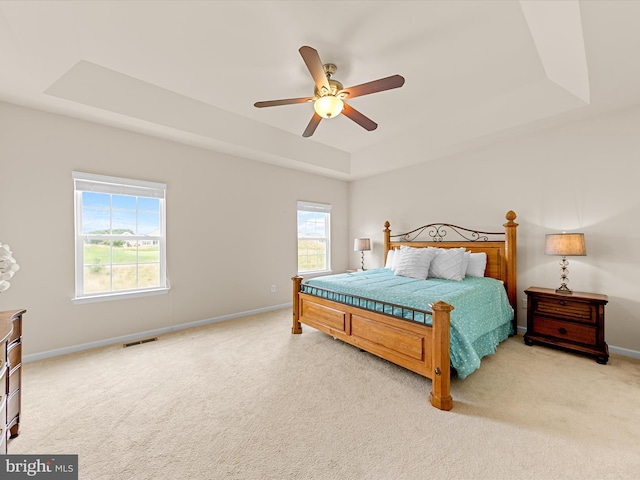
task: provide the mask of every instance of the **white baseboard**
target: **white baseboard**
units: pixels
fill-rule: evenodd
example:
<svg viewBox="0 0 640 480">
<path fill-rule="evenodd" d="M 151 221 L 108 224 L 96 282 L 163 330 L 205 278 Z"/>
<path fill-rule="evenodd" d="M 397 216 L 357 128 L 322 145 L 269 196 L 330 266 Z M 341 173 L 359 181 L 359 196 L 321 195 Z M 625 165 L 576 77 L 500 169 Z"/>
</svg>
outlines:
<svg viewBox="0 0 640 480">
<path fill-rule="evenodd" d="M 640 352 L 635 350 L 628 349 L 609 345 L 609 352 L 613 354 L 616 354 L 633 358 L 640 359 Z"/>
<path fill-rule="evenodd" d="M 118 337 L 111 338 L 83 344 L 71 346 L 23 356 L 23 363 L 26 363 L 63 355 L 121 343 L 127 343 L 172 332 L 201 326 L 256 314 L 287 308 L 291 308 L 293 304 L 290 303 L 226 315 L 183 324 L 176 325 Z"/>
<path fill-rule="evenodd" d="M 640 351 L 633 350 L 615 346 L 609 345 L 609 354 L 615 354 L 633 358 L 640 359 Z M 522 326 L 517 326 L 517 333 L 520 335 L 524 335 L 526 332 L 526 327 Z"/>
</svg>

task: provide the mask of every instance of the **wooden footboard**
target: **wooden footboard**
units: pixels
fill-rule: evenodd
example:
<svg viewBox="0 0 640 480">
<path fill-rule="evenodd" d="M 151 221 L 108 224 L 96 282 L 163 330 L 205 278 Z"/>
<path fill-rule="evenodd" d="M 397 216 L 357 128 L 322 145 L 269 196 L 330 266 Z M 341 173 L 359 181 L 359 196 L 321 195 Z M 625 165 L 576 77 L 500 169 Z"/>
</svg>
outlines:
<svg viewBox="0 0 640 480">
<path fill-rule="evenodd" d="M 292 277 L 294 297 L 292 334 L 302 333 L 302 322 L 334 337 L 433 380 L 430 401 L 434 407 L 444 410 L 450 410 L 453 405 L 450 389 L 450 313 L 454 307 L 443 302 L 437 302 L 430 305 L 432 309 L 432 326 L 409 321 L 321 298 L 301 292 L 302 277 Z"/>
</svg>

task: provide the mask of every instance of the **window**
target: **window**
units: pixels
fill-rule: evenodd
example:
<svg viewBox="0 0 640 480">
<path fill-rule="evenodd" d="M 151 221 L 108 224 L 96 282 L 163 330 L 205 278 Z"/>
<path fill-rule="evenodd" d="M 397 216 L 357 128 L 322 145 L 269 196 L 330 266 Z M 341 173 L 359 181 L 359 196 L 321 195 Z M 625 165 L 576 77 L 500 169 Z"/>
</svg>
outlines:
<svg viewBox="0 0 640 480">
<path fill-rule="evenodd" d="M 166 270 L 165 214 L 165 199 L 166 185 L 157 183 L 73 172 L 75 201 L 76 294 L 74 302 L 78 303 L 163 293 L 167 293 Z"/>
<path fill-rule="evenodd" d="M 311 203 L 299 201 L 297 205 L 298 256 L 298 273 L 310 273 L 325 272 L 330 270 L 330 217 L 331 205 Z"/>
</svg>

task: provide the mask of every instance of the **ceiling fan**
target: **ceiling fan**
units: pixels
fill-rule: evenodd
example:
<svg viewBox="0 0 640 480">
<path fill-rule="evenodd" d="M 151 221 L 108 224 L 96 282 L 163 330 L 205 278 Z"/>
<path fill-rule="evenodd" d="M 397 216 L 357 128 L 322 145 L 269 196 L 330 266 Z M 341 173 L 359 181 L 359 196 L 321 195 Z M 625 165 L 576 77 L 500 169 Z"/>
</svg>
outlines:
<svg viewBox="0 0 640 480">
<path fill-rule="evenodd" d="M 341 113 L 370 132 L 378 127 L 376 123 L 346 103 L 344 100 L 401 87 L 406 80 L 400 75 L 394 75 L 355 86 L 346 88 L 337 80 L 332 79 L 332 75 L 336 72 L 337 68 L 335 64 L 323 64 L 316 50 L 308 46 L 302 46 L 299 51 L 315 83 L 314 97 L 307 97 L 257 102 L 253 105 L 259 108 L 302 103 L 314 102 L 314 114 L 302 135 L 304 137 L 310 137 L 315 131 L 320 122 L 324 118 L 333 118 Z"/>
</svg>

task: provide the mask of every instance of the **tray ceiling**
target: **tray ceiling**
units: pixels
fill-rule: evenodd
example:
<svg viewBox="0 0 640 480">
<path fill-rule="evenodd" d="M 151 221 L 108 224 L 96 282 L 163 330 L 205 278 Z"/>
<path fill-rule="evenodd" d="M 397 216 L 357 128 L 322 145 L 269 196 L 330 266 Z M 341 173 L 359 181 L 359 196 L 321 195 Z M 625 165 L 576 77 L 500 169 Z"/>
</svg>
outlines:
<svg viewBox="0 0 640 480">
<path fill-rule="evenodd" d="M 0 2 L 0 100 L 119 127 L 279 165 L 348 180 L 376 174 L 445 156 L 513 135 L 636 104 L 640 99 L 640 27 L 640 2 L 617 1 L 470 1 L 243 1 L 190 2 L 182 1 Z M 313 96 L 313 82 L 297 50 L 304 44 L 317 48 L 323 62 L 337 64 L 336 79 L 349 86 L 399 73 L 407 80 L 402 88 L 354 99 L 349 103 L 380 125 L 370 133 L 342 116 L 322 122 L 311 139 L 300 136 L 314 111 L 311 103 L 256 110 L 255 101 Z"/>
</svg>

